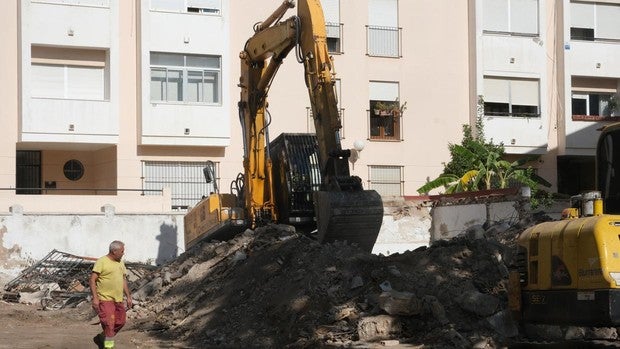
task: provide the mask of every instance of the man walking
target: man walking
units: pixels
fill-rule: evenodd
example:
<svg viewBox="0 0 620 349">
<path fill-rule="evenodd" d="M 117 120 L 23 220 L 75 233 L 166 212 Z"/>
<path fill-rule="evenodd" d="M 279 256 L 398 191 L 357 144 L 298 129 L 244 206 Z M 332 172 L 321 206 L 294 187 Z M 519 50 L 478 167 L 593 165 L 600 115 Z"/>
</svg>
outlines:
<svg viewBox="0 0 620 349">
<path fill-rule="evenodd" d="M 126 278 L 126 269 L 122 259 L 124 252 L 124 243 L 120 241 L 112 241 L 109 246 L 109 253 L 96 261 L 93 267 L 89 282 L 92 295 L 92 306 L 99 315 L 101 325 L 103 329 L 103 333 L 96 336 L 95 340 L 100 347 L 107 349 L 114 348 L 114 337 L 124 325 L 126 321 L 126 309 L 123 300 L 123 292 L 126 296 L 127 308 L 132 308 L 132 301 Z"/>
</svg>

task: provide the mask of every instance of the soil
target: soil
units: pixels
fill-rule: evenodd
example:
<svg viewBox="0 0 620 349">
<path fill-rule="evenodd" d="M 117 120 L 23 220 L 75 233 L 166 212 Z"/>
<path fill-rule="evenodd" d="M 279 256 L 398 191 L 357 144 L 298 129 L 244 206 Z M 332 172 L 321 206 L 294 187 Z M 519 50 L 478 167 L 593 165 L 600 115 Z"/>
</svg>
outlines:
<svg viewBox="0 0 620 349">
<path fill-rule="evenodd" d="M 38 349 L 49 348 L 68 349 L 97 348 L 93 341 L 93 336 L 102 331 L 97 318 L 86 303 L 77 308 L 56 310 L 42 310 L 41 306 L 0 301 L 0 318 L 2 322 L 2 329 L 0 333 L 0 348 L 23 349 Z M 154 334 L 130 328 L 121 330 L 115 340 L 117 348 L 134 349 L 184 348 L 171 341 L 158 337 Z"/>
</svg>

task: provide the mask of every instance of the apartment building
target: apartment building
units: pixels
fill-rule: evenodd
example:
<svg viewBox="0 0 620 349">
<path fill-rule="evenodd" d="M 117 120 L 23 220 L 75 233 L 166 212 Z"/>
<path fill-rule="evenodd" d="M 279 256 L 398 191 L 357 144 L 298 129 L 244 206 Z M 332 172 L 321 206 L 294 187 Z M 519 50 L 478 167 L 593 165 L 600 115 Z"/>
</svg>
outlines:
<svg viewBox="0 0 620 349">
<path fill-rule="evenodd" d="M 96 197 L 124 209 L 161 210 L 169 199 L 168 209 L 187 209 L 215 188 L 205 182 L 202 170 L 208 161 L 215 163 L 219 187 L 224 191 L 242 169 L 242 139 L 237 113 L 239 63 L 238 54 L 253 31 L 253 24 L 266 18 L 282 1 L 250 1 L 190 0 L 119 1 L 115 0 L 13 0 L 4 3 L 3 72 L 8 88 L 2 92 L 5 141 L 0 188 L 5 209 L 20 203 L 26 211 L 92 210 L 86 202 Z M 364 149 L 351 171 L 362 178 L 366 186 L 389 196 L 415 195 L 418 187 L 441 171 L 441 162 L 447 160 L 447 144 L 459 139 L 462 125 L 470 119 L 467 3 L 455 6 L 449 1 L 418 3 L 390 0 L 370 0 L 363 3 L 333 0 L 323 0 L 330 48 L 334 56 L 339 107 L 344 126 L 341 134 L 344 148 L 364 144 Z M 282 132 L 314 132 L 301 65 L 292 57 L 285 62 L 269 91 L 272 139 Z M 403 113 L 383 117 L 374 111 L 378 104 L 407 105 Z M 434 20 L 432 13 L 441 13 L 451 24 Z M 72 205 L 58 205 L 59 200 L 69 201 Z M 420 30 L 427 30 L 433 35 L 420 35 Z M 95 207 L 104 201 L 93 200 Z"/>
<path fill-rule="evenodd" d="M 0 2 L 0 73 L 1 87 L 0 212 L 51 213 L 91 213 L 111 204 L 117 212 L 144 214 L 177 211 L 179 215 L 217 187 L 225 193 L 242 169 L 242 141 L 236 103 L 239 97 L 239 54 L 257 22 L 267 18 L 282 0 L 8 0 Z M 386 197 L 416 195 L 418 187 L 440 174 L 449 158 L 448 144 L 461 142 L 463 124 L 471 124 L 481 112 L 487 138 L 503 143 L 511 157 L 539 154 L 538 171 L 561 192 L 571 194 L 593 187 L 594 149 L 598 128 L 616 119 L 611 107 L 617 98 L 620 78 L 620 27 L 614 21 L 620 13 L 620 0 L 442 0 L 426 1 L 382 0 L 322 0 L 330 50 L 334 58 L 343 148 L 363 147 L 360 158 L 350 167 L 353 174 L 361 177 L 366 188 L 375 189 Z M 270 139 L 284 132 L 313 132 L 312 116 L 301 65 L 288 56 L 269 89 Z M 209 163 L 215 164 L 216 184 L 204 181 L 203 168 Z M 384 113 L 386 106 L 396 106 L 396 112 Z"/>
<path fill-rule="evenodd" d="M 617 120 L 620 110 L 613 108 L 620 86 L 620 63 L 615 59 L 620 53 L 620 27 L 616 21 L 620 12 L 620 1 L 558 0 L 475 0 L 476 31 L 476 91 L 484 100 L 485 134 L 496 142 L 502 142 L 506 147 L 506 151 L 516 157 L 525 154 L 538 154 L 542 156 L 536 167 L 541 175 L 554 184 L 553 191 L 571 195 L 594 188 L 595 149 L 599 128 Z"/>
</svg>

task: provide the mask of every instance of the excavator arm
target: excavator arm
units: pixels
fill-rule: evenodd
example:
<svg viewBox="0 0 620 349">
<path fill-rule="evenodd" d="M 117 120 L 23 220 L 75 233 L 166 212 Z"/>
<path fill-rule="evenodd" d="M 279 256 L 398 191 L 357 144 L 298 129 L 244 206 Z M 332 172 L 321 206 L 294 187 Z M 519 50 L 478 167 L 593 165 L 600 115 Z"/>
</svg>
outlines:
<svg viewBox="0 0 620 349">
<path fill-rule="evenodd" d="M 268 128 L 271 121 L 267 109 L 267 94 L 280 65 L 291 50 L 295 49 L 298 62 L 304 64 L 304 77 L 308 92 L 315 125 L 321 181 L 320 190 L 313 193 L 319 239 L 324 242 L 343 240 L 356 243 L 368 251 L 372 250 L 381 225 L 383 210 L 381 198 L 377 192 L 370 190 L 363 190 L 360 177 L 350 175 L 348 161 L 350 150 L 342 148 L 340 138 L 341 124 L 334 84 L 332 59 L 328 52 L 324 17 L 319 0 L 299 0 L 297 15 L 281 21 L 286 11 L 295 6 L 294 1 L 285 0 L 267 19 L 254 27 L 255 33 L 246 43 L 244 49 L 240 54 L 241 64 L 239 112 L 244 141 L 244 204 L 253 226 L 269 220 L 278 221 L 278 207 L 274 200 L 275 185 L 273 180 Z"/>
</svg>

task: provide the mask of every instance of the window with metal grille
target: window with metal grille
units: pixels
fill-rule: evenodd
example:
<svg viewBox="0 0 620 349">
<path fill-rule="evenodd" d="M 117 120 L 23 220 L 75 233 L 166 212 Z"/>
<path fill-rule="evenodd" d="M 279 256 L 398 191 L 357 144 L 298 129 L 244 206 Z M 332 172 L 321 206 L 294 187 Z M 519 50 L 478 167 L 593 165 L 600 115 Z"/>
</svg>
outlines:
<svg viewBox="0 0 620 349">
<path fill-rule="evenodd" d="M 325 21 L 328 51 L 332 53 L 342 53 L 342 25 L 340 22 L 340 0 L 322 0 L 321 3 L 323 9 Z"/>
<path fill-rule="evenodd" d="M 37 189 L 41 187 L 41 151 L 16 151 L 16 194 L 41 194 L 41 190 Z"/>
<path fill-rule="evenodd" d="M 398 0 L 371 0 L 368 2 L 369 10 L 369 15 L 367 29 L 367 54 L 371 56 L 390 57 L 401 57 L 401 28 L 398 27 Z"/>
<path fill-rule="evenodd" d="M 184 210 L 195 205 L 205 196 L 207 196 L 214 191 L 214 184 L 206 182 L 203 170 L 207 166 L 207 162 L 168 162 L 144 161 L 142 165 L 142 179 L 143 183 L 142 188 L 148 190 L 144 192 L 144 195 L 160 195 L 155 191 L 149 190 L 161 190 L 164 188 L 170 188 L 172 199 L 172 209 L 179 209 Z M 219 181 L 219 164 L 216 163 L 215 171 L 216 175 L 215 180 Z"/>
<path fill-rule="evenodd" d="M 369 166 L 369 181 L 370 189 L 376 190 L 381 196 L 402 196 L 403 190 L 403 170 L 402 166 Z"/>
</svg>

